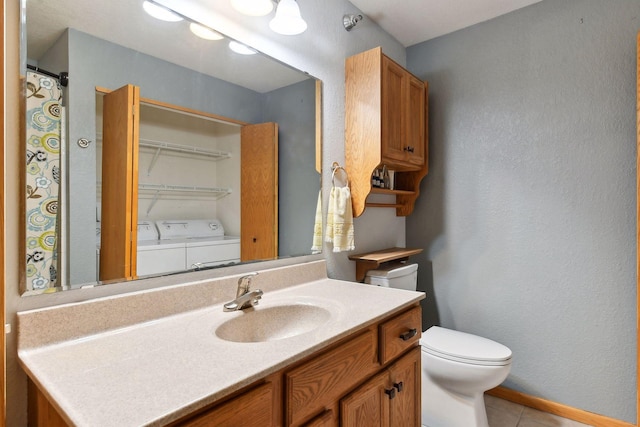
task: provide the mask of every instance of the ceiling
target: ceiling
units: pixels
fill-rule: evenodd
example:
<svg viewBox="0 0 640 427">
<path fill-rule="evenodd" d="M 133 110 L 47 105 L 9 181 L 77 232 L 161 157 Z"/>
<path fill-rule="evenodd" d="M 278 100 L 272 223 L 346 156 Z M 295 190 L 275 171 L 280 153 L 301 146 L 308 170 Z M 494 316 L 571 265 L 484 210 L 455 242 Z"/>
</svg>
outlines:
<svg viewBox="0 0 640 427">
<path fill-rule="evenodd" d="M 349 0 L 364 13 L 365 19 L 369 19 L 375 22 L 387 32 L 396 38 L 403 46 L 407 47 L 496 17 L 541 1 L 542 0 L 404 0 L 400 1 L 380 0 Z"/>
<path fill-rule="evenodd" d="M 42 56 L 69 27 L 110 42 L 196 71 L 200 73 L 213 76 L 258 92 L 265 93 L 307 79 L 308 76 L 263 55 L 239 55 L 228 49 L 228 40 L 210 41 L 201 39 L 191 34 L 186 21 L 176 22 L 160 21 L 144 13 L 141 0 L 27 0 L 26 5 L 26 32 L 27 57 L 31 62 L 40 60 Z M 49 70 L 56 73 L 63 70 Z"/>
<path fill-rule="evenodd" d="M 65 31 L 69 27 L 152 56 L 202 72 L 260 92 L 267 92 L 307 77 L 261 55 L 247 57 L 231 53 L 225 42 L 212 42 L 199 39 L 190 33 L 185 23 L 167 23 L 151 18 L 142 11 L 141 0 L 133 1 L 138 7 L 132 7 L 132 0 L 27 0 L 27 55 L 32 60 L 38 60 Z M 374 21 L 406 47 L 411 45 L 479 23 L 542 0 L 404 0 L 400 1 L 380 0 L 350 0 L 354 5 L 361 10 L 367 20 Z M 230 9 L 229 1 L 216 0 L 218 8 Z M 321 0 L 297 0 L 302 3 Z M 255 70 L 261 71 L 257 76 Z"/>
</svg>

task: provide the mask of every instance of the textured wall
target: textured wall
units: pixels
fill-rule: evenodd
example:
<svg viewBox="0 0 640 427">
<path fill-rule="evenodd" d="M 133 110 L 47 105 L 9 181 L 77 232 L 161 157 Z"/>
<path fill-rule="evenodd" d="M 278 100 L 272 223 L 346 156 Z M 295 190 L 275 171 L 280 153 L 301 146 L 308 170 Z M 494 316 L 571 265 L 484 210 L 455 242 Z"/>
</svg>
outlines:
<svg viewBox="0 0 640 427">
<path fill-rule="evenodd" d="M 320 176 L 315 168 L 315 155 L 308 155 L 315 152 L 315 80 L 311 79 L 264 94 L 263 109 L 265 122 L 272 121 L 278 123 L 279 134 L 278 147 L 278 165 L 279 169 L 278 184 L 278 255 L 282 257 L 309 254 L 311 246 L 318 192 L 320 185 Z"/>
<path fill-rule="evenodd" d="M 635 157 L 636 33 L 640 25 L 640 2 L 633 0 L 548 0 L 481 24 L 407 48 L 408 69 L 430 82 L 431 167 L 415 212 L 407 221 L 407 244 L 427 249 L 419 258 L 419 287 L 428 292 L 424 321 L 486 336 L 508 345 L 514 352 L 512 372 L 504 386 L 635 424 L 636 404 L 636 214 Z"/>
</svg>

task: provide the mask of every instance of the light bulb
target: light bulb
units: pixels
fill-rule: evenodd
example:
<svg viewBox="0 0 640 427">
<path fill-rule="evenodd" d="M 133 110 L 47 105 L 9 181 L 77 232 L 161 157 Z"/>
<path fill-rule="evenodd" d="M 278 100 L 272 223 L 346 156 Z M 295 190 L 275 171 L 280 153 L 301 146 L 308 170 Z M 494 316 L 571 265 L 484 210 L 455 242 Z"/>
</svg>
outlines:
<svg viewBox="0 0 640 427">
<path fill-rule="evenodd" d="M 285 35 L 296 35 L 304 32 L 307 28 L 307 24 L 301 16 L 299 7 L 295 0 L 280 0 L 277 7 L 275 17 L 270 21 L 269 26 L 274 32 Z"/>
<path fill-rule="evenodd" d="M 229 48 L 235 52 L 239 54 L 246 55 L 252 55 L 257 53 L 256 51 L 238 42 L 232 40 L 232 41 L 229 42 Z"/>
<path fill-rule="evenodd" d="M 145 0 L 143 3 L 143 8 L 148 14 L 157 19 L 165 21 L 174 22 L 182 21 L 184 19 L 169 9 L 151 2 Z"/>
<path fill-rule="evenodd" d="M 196 23 L 191 23 L 189 27 L 192 33 L 201 38 L 208 40 L 220 40 L 224 38 L 222 35 L 206 27 Z"/>
</svg>

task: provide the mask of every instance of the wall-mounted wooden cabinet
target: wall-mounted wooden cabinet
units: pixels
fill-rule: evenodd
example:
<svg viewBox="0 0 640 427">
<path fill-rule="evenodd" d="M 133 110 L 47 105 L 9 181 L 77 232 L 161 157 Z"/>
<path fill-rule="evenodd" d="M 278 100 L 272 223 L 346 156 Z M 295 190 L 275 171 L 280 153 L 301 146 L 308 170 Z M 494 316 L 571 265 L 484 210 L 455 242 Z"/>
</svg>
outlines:
<svg viewBox="0 0 640 427">
<path fill-rule="evenodd" d="M 353 203 L 353 213 L 356 217 L 362 214 L 366 206 L 395 207 L 397 216 L 406 216 L 411 213 L 419 192 L 419 183 L 428 172 L 428 84 L 420 80 L 382 53 L 379 47 L 347 58 L 345 71 L 346 85 L 345 112 L 346 120 L 345 145 L 346 167 L 350 177 Z M 371 177 L 374 170 L 383 165 L 396 172 L 394 190 L 372 189 Z M 367 203 L 367 198 L 371 192 L 395 195 L 395 203 Z"/>
</svg>

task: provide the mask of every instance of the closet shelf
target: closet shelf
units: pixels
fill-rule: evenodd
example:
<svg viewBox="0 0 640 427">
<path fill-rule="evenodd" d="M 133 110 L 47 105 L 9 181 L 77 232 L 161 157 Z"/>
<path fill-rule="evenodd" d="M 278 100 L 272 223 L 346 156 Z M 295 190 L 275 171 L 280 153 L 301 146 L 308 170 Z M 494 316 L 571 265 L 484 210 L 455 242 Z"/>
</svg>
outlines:
<svg viewBox="0 0 640 427">
<path fill-rule="evenodd" d="M 177 195 L 182 197 L 186 194 L 196 195 L 204 197 L 212 197 L 215 201 L 232 193 L 231 188 L 207 187 L 191 186 L 139 183 L 138 188 L 139 196 L 144 197 L 145 194 L 152 198 L 152 200 L 147 209 L 147 214 L 148 216 L 159 199 L 168 195 L 173 196 Z"/>
<path fill-rule="evenodd" d="M 186 193 L 188 192 L 214 194 L 221 194 L 226 195 L 232 192 L 231 188 L 209 187 L 191 186 L 156 184 L 150 184 L 140 183 L 138 188 L 139 192 L 181 192 Z"/>
<path fill-rule="evenodd" d="M 155 148 L 156 150 L 153 158 L 151 161 L 147 170 L 147 176 L 150 175 L 162 150 L 191 154 L 199 156 L 208 157 L 215 161 L 223 159 L 227 159 L 231 157 L 231 153 L 220 151 L 208 150 L 197 147 L 165 142 L 139 138 L 139 147 Z"/>
<path fill-rule="evenodd" d="M 153 199 L 147 210 L 147 215 L 149 214 L 157 202 L 160 198 L 171 199 L 176 198 L 180 200 L 187 196 L 190 198 L 197 197 L 205 197 L 208 199 L 218 200 L 232 193 L 232 188 L 189 186 L 160 184 L 140 183 L 138 185 L 138 198 Z M 101 182 L 97 182 L 97 194 L 101 196 Z"/>
<path fill-rule="evenodd" d="M 139 138 L 139 147 L 154 148 L 164 150 L 198 155 L 206 157 L 210 157 L 215 160 L 227 159 L 232 157 L 230 152 L 215 150 L 209 150 L 198 147 L 161 141 L 142 138 Z M 102 134 L 97 134 L 97 140 L 102 141 Z"/>
<path fill-rule="evenodd" d="M 193 155 L 210 158 L 214 161 L 228 159 L 232 157 L 230 152 L 204 149 L 199 147 L 174 143 L 142 138 L 138 138 L 138 147 L 151 148 L 156 150 L 147 170 L 147 175 L 149 177 L 160 155 L 163 150 Z M 102 141 L 102 135 L 98 133 L 97 138 L 98 141 Z"/>
</svg>

